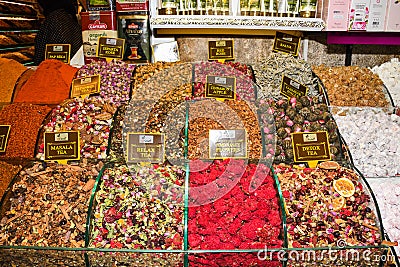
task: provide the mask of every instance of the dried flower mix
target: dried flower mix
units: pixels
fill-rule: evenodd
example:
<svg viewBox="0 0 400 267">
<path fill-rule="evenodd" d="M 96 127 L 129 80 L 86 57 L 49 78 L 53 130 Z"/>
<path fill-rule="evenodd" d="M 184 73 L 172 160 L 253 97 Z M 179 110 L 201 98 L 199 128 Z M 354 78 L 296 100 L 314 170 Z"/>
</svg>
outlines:
<svg viewBox="0 0 400 267">
<path fill-rule="evenodd" d="M 236 95 L 237 99 L 252 101 L 254 101 L 256 97 L 256 88 L 254 83 L 251 77 L 249 77 L 248 72 L 244 73 L 244 69 L 239 70 L 234 68 L 232 65 L 224 64 L 217 62 L 202 62 L 194 64 L 194 75 L 193 79 L 195 84 L 194 85 L 194 96 L 196 97 L 205 96 L 205 87 L 207 80 L 207 76 L 231 77 L 235 77 L 236 81 Z"/>
<path fill-rule="evenodd" d="M 88 204 L 94 182 L 102 166 L 101 162 L 96 165 L 83 162 L 78 165 L 60 165 L 53 163 L 34 162 L 31 167 L 24 168 L 19 174 L 16 181 L 12 186 L 12 197 L 7 200 L 10 204 L 9 209 L 5 211 L 0 221 L 0 245 L 27 246 L 75 247 L 84 247 L 85 228 Z"/>
<path fill-rule="evenodd" d="M 22 103 L 16 103 L 5 106 L 0 112 L 0 125 L 11 125 L 10 133 L 6 153 L 0 156 L 0 158 L 25 159 L 32 159 L 34 156 L 35 146 L 39 132 L 40 127 L 44 119 L 52 108 L 45 106 L 40 106 Z"/>
<path fill-rule="evenodd" d="M 282 164 L 273 166 L 280 182 L 285 203 L 287 217 L 286 221 L 287 225 L 289 247 L 299 248 L 310 247 L 317 247 L 340 246 L 337 242 L 342 239 L 348 246 L 372 246 L 379 245 L 382 239 L 376 216 L 371 205 L 371 198 L 364 188 L 360 178 L 356 172 L 350 169 L 340 166 L 336 169 L 324 169 L 320 167 L 315 169 L 307 168 L 301 169 Z M 343 190 L 354 193 L 343 196 Z M 336 183 L 341 180 L 340 186 Z M 348 189 L 353 187 L 354 191 Z"/>
<path fill-rule="evenodd" d="M 184 172 L 177 168 L 159 165 L 138 165 L 129 167 L 117 164 L 113 167 L 108 168 L 104 171 L 101 184 L 95 198 L 97 203 L 93 213 L 90 246 L 101 248 L 157 249 L 183 249 L 183 182 Z"/>
<path fill-rule="evenodd" d="M 103 61 L 94 61 L 84 66 L 79 70 L 77 74 L 77 78 L 81 78 L 96 75 L 100 75 L 100 95 L 102 99 L 106 102 L 110 102 L 112 105 L 119 106 L 123 104 L 127 104 L 130 98 L 131 85 L 132 79 L 132 74 L 135 68 L 134 65 L 130 65 L 122 61 L 113 60 L 109 62 Z"/>
<path fill-rule="evenodd" d="M 85 158 L 100 159 L 105 159 L 107 156 L 107 151 L 111 124 L 113 116 L 116 111 L 116 107 L 106 102 L 101 97 L 93 97 L 84 99 L 77 98 L 68 100 L 53 109 L 42 129 L 38 147 L 37 158 L 44 159 L 44 153 L 43 132 L 69 131 L 80 131 L 81 149 L 81 157 Z"/>
</svg>

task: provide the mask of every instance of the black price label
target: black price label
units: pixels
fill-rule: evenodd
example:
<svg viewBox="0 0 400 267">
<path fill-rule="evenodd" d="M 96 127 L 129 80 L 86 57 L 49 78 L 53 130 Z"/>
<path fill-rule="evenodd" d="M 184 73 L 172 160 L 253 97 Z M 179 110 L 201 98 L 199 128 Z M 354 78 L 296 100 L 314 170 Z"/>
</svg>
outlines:
<svg viewBox="0 0 400 267">
<path fill-rule="evenodd" d="M 206 77 L 207 81 L 205 91 L 205 96 L 208 98 L 225 99 L 229 99 L 233 100 L 236 99 L 236 78 L 234 77 L 209 76 L 208 76 Z"/>
<path fill-rule="evenodd" d="M 44 132 L 44 145 L 45 161 L 56 161 L 62 164 L 66 164 L 68 160 L 80 160 L 80 133 L 77 131 L 65 131 L 63 132 Z"/>
<path fill-rule="evenodd" d="M 102 58 L 121 59 L 123 58 L 124 51 L 125 39 L 119 38 L 99 37 L 98 43 L 99 43 L 97 51 L 97 56 Z"/>
<path fill-rule="evenodd" d="M 95 76 L 90 76 L 82 78 L 76 79 L 74 79 L 72 83 L 71 98 L 76 97 L 84 97 L 88 96 L 92 94 L 95 94 L 100 92 L 100 75 L 93 75 Z"/>
<path fill-rule="evenodd" d="M 127 163 L 140 163 L 144 162 L 151 163 L 160 163 L 164 162 L 165 154 L 165 135 L 161 133 L 128 133 L 127 140 Z"/>
<path fill-rule="evenodd" d="M 294 157 L 294 162 L 303 162 L 314 161 L 329 160 L 331 159 L 329 141 L 328 134 L 325 130 L 320 132 L 306 132 L 292 133 L 291 135 L 293 147 Z"/>
<path fill-rule="evenodd" d="M 286 76 L 283 76 L 281 85 L 281 89 L 280 94 L 288 98 L 294 97 L 299 98 L 299 97 L 307 95 L 308 89 L 309 88 L 292 79 Z"/>
<path fill-rule="evenodd" d="M 209 41 L 209 50 L 208 59 L 211 60 L 223 60 L 221 61 L 228 60 L 234 60 L 234 44 L 233 40 L 221 40 L 219 41 Z"/>
<path fill-rule="evenodd" d="M 4 153 L 6 151 L 8 140 L 9 135 L 11 126 L 9 125 L 0 125 L 0 153 Z"/>
<path fill-rule="evenodd" d="M 70 44 L 46 44 L 45 57 L 45 59 L 54 59 L 59 60 L 67 64 L 71 63 L 70 62 L 70 58 L 71 46 Z"/>
<path fill-rule="evenodd" d="M 212 159 L 235 158 L 247 158 L 247 135 L 245 129 L 235 129 L 231 130 L 209 130 L 209 157 Z"/>
<path fill-rule="evenodd" d="M 282 52 L 288 54 L 290 54 L 296 57 L 298 56 L 299 49 L 300 43 L 301 38 L 297 36 L 284 33 L 280 32 L 276 32 L 275 38 L 274 40 L 273 51 L 278 52 Z"/>
</svg>

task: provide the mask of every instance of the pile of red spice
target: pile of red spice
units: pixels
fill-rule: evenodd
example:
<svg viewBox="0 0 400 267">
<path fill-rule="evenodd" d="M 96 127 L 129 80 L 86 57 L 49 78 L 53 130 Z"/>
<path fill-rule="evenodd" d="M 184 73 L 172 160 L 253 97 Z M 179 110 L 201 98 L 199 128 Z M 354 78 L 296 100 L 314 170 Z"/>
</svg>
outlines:
<svg viewBox="0 0 400 267">
<path fill-rule="evenodd" d="M 34 155 L 35 146 L 40 127 L 44 119 L 50 111 L 51 107 L 34 105 L 23 103 L 16 103 L 5 106 L 0 112 L 0 125 L 11 125 L 7 148 L 5 153 L 0 153 L 0 158 L 15 159 L 32 159 Z"/>
<path fill-rule="evenodd" d="M 40 64 L 35 72 L 18 92 L 14 99 L 14 102 L 20 102 L 36 104 L 58 104 L 69 98 L 71 85 L 76 73 L 78 69 L 62 62 L 58 60 L 45 60 Z"/>
</svg>

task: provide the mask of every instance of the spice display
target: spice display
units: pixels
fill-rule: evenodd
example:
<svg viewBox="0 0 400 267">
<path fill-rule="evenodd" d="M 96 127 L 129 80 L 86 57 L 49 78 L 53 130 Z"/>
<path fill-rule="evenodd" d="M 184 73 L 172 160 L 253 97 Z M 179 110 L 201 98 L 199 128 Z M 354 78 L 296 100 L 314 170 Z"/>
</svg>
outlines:
<svg viewBox="0 0 400 267">
<path fill-rule="evenodd" d="M 131 253 L 121 252 L 115 253 L 93 252 L 89 251 L 88 254 L 89 258 L 90 266 L 109 266 L 110 262 L 114 263 L 118 266 L 133 266 L 137 267 L 160 266 L 166 266 L 183 267 L 183 254 L 179 253 Z"/>
<path fill-rule="evenodd" d="M 262 157 L 262 148 L 260 126 L 258 125 L 258 121 L 254 105 L 243 100 L 219 102 L 213 99 L 202 99 L 190 103 L 189 110 L 188 147 L 188 159 L 204 159 L 209 158 L 209 130 L 238 129 L 246 129 L 246 135 L 248 158 L 254 159 L 258 159 Z"/>
<path fill-rule="evenodd" d="M 117 107 L 123 104 L 127 104 L 130 98 L 131 83 L 132 73 L 135 67 L 126 63 L 122 61 L 116 61 L 114 60 L 109 62 L 103 61 L 95 61 L 91 63 L 85 65 L 79 70 L 77 74 L 77 78 L 81 78 L 96 75 L 100 75 L 100 95 L 104 101 L 109 102 Z"/>
<path fill-rule="evenodd" d="M 328 132 L 332 160 L 344 160 L 342 153 L 341 146 L 336 123 L 326 104 L 318 99 L 320 97 L 313 97 L 303 96 L 299 98 L 281 99 L 276 101 L 272 99 L 262 99 L 257 102 L 259 109 L 261 126 L 263 131 L 263 135 L 266 152 L 266 158 L 274 158 L 275 163 L 286 162 L 293 162 L 294 158 L 291 137 L 291 133 L 302 132 L 309 132 L 324 131 Z"/>
<path fill-rule="evenodd" d="M 0 125 L 11 125 L 10 133 L 6 152 L 0 156 L 0 158 L 30 159 L 34 157 L 35 146 L 40 127 L 44 119 L 52 108 L 45 106 L 40 106 L 22 103 L 15 103 L 5 106 L 0 112 Z"/>
<path fill-rule="evenodd" d="M 142 165 L 129 166 L 117 164 L 113 167 L 105 169 L 102 178 L 102 183 L 95 197 L 97 203 L 94 209 L 92 221 L 92 227 L 90 238 L 90 246 L 100 248 L 158 249 L 183 249 L 183 182 L 184 172 L 174 167 L 156 165 L 140 166 Z"/>
<path fill-rule="evenodd" d="M 389 103 L 386 97 L 382 80 L 369 69 L 356 66 L 350 66 L 330 67 L 323 65 L 318 66 L 313 66 L 313 70 L 321 80 L 327 91 L 330 104 L 334 106 L 362 106 L 383 107 L 387 107 Z"/>
<path fill-rule="evenodd" d="M 13 178 L 18 172 L 21 168 L 22 167 L 14 164 L 12 164 L 2 161 L 0 161 L 0 200 L 7 189 L 10 183 Z"/>
<path fill-rule="evenodd" d="M 137 88 L 147 80 L 147 79 L 161 71 L 170 67 L 176 64 L 178 64 L 174 62 L 154 62 L 156 63 L 151 63 L 144 65 L 137 66 L 134 71 L 133 79 L 132 84 L 132 95 L 134 96 L 136 93 Z"/>
<path fill-rule="evenodd" d="M 354 246 L 379 245 L 381 241 L 380 229 L 374 212 L 375 208 L 370 201 L 370 196 L 366 190 L 362 181 L 356 172 L 350 169 L 328 162 L 315 169 L 307 168 L 296 168 L 283 164 L 273 166 L 280 182 L 285 203 L 289 247 L 299 248 L 303 247 Z M 345 244 L 337 244 L 340 239 Z"/>
<path fill-rule="evenodd" d="M 243 73 L 244 69 L 239 70 L 227 64 L 222 64 L 218 62 L 202 62 L 194 64 L 194 77 L 193 77 L 195 85 L 194 86 L 194 96 L 196 97 L 205 96 L 205 88 L 207 80 L 207 76 L 230 77 L 234 77 L 236 80 L 236 98 L 239 100 L 243 100 L 254 101 L 256 97 L 256 87 L 252 80 L 247 73 Z"/>
<path fill-rule="evenodd" d="M 35 72 L 28 80 L 25 84 L 19 91 L 15 97 L 13 102 L 24 102 L 36 104 L 58 104 L 69 98 L 71 83 L 78 69 L 62 62 L 58 60 L 45 60 L 40 64 Z"/>
<path fill-rule="evenodd" d="M 12 186 L 10 197 L 5 200 L 9 202 L 9 208 L 4 214 L 0 221 L 0 245 L 23 246 L 71 247 L 84 247 L 85 227 L 89 198 L 97 176 L 103 164 L 94 165 L 84 161 L 78 165 L 60 165 L 53 163 L 34 162 L 31 167 L 24 168 L 19 174 L 16 181 Z"/>
<path fill-rule="evenodd" d="M 387 177 L 400 175 L 400 117 L 394 114 L 388 114 L 379 109 L 365 108 L 343 108 L 333 112 L 334 116 L 340 131 L 349 148 L 355 165 L 365 177 Z"/>
<path fill-rule="evenodd" d="M 391 96 L 395 106 L 400 106 L 400 63 L 398 58 L 394 58 L 390 60 L 392 61 L 386 62 L 384 63 L 379 66 L 375 66 L 370 70 L 374 73 L 379 76 L 380 80 L 381 79 L 388 90 Z"/>
<path fill-rule="evenodd" d="M 18 62 L 12 59 L 0 58 L 0 78 L 1 82 L 0 91 L 0 103 L 10 103 L 12 99 L 13 94 L 15 85 L 18 79 L 27 69 L 27 68 Z"/>
<path fill-rule="evenodd" d="M 36 157 L 43 160 L 44 158 L 44 148 L 43 133 L 46 132 L 69 131 L 80 131 L 81 151 L 81 158 L 104 159 L 107 157 L 107 152 L 109 141 L 110 129 L 114 113 L 116 112 L 116 107 L 106 102 L 98 96 L 84 99 L 79 98 L 67 100 L 53 109 L 42 128 L 38 144 L 37 153 Z"/>
<path fill-rule="evenodd" d="M 398 178 L 385 178 L 383 179 L 368 179 L 368 182 L 377 200 L 380 212 L 382 218 L 383 226 L 389 237 L 393 241 L 400 241 L 400 208 L 399 204 L 400 192 L 400 186 Z M 396 252 L 398 256 L 400 252 L 399 246 L 394 246 Z"/>
<path fill-rule="evenodd" d="M 192 249 L 236 249 L 279 248 L 283 246 L 282 235 L 282 224 L 278 198 L 274 180 L 270 175 L 270 169 L 262 164 L 246 164 L 244 160 L 237 160 L 228 159 L 224 160 L 216 160 L 204 169 L 190 173 L 188 234 L 189 246 Z M 207 162 L 200 162 L 192 161 L 190 165 L 199 170 L 199 168 L 192 165 L 203 165 Z M 242 266 L 251 266 L 247 263 Z"/>
<path fill-rule="evenodd" d="M 132 100 L 152 100 L 156 101 L 163 98 L 163 96 L 167 95 L 170 90 L 173 90 L 182 86 L 191 86 L 192 80 L 192 64 L 188 63 L 183 63 L 179 64 L 174 64 L 168 68 L 159 71 L 155 70 L 153 74 L 150 71 L 150 75 L 144 74 L 141 81 L 142 83 L 139 87 L 135 87 L 135 91 L 132 95 Z M 137 77 L 135 74 L 135 78 Z"/>
<path fill-rule="evenodd" d="M 256 82 L 260 87 L 257 92 L 257 99 L 264 99 L 270 98 L 281 99 L 280 91 L 283 75 L 288 77 L 307 87 L 308 89 L 307 96 L 316 96 L 320 94 L 318 82 L 318 78 L 314 75 L 310 64 L 303 60 L 297 59 L 291 55 L 288 55 L 280 53 L 273 53 L 268 57 L 261 60 L 260 63 L 253 65 L 254 75 L 255 73 Z"/>
</svg>

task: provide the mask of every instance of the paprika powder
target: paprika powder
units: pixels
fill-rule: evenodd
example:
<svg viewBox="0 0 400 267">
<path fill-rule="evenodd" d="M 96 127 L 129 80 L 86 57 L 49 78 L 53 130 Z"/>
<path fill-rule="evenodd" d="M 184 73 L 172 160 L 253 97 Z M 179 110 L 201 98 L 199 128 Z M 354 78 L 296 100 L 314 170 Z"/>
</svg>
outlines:
<svg viewBox="0 0 400 267">
<path fill-rule="evenodd" d="M 13 102 L 21 102 L 35 104 L 58 104 L 69 98 L 71 85 L 78 68 L 73 67 L 60 61 L 51 59 L 43 61 L 38 67 L 34 74 L 30 77 L 16 95 Z"/>
</svg>

